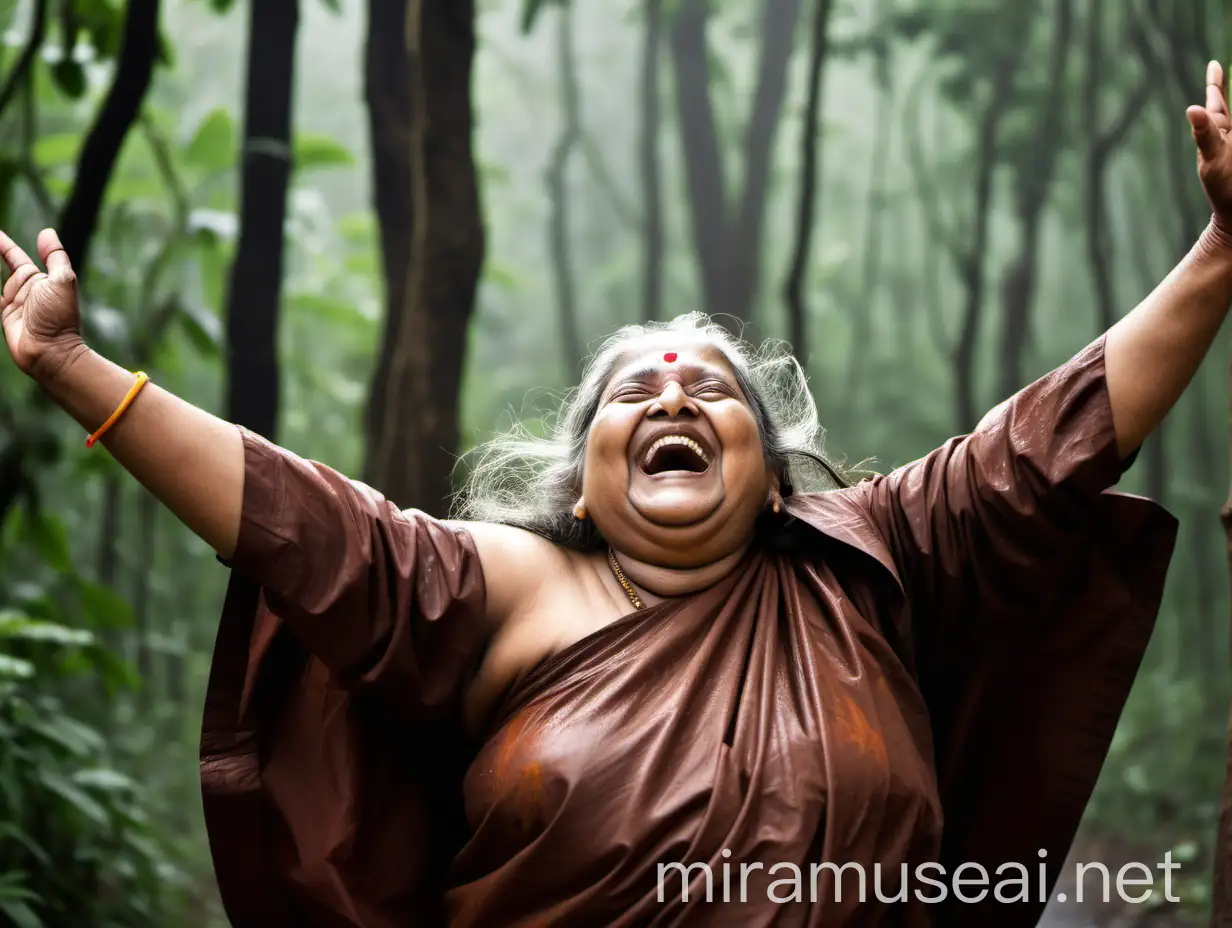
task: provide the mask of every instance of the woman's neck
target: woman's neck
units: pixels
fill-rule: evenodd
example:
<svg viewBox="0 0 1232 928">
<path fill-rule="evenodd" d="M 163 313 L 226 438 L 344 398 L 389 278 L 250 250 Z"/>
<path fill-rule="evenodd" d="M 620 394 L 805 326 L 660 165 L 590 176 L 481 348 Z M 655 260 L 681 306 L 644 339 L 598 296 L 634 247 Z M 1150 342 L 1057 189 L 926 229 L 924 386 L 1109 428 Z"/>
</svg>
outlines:
<svg viewBox="0 0 1232 928">
<path fill-rule="evenodd" d="M 687 568 L 669 568 L 638 560 L 627 555 L 616 552 L 618 562 L 627 579 L 633 584 L 645 602 L 651 604 L 667 599 L 688 595 L 710 587 L 728 575 L 740 562 L 748 548 L 747 544 L 732 553 L 710 564 Z"/>
</svg>

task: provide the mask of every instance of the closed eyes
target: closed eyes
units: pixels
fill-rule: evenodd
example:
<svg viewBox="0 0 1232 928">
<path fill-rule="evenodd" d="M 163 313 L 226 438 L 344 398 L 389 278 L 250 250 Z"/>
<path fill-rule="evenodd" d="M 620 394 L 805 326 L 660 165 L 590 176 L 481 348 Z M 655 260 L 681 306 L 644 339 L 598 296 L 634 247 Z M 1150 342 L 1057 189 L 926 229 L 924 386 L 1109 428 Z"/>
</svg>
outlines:
<svg viewBox="0 0 1232 928">
<path fill-rule="evenodd" d="M 720 400 L 734 397 L 733 390 L 724 383 L 713 381 L 691 385 L 686 388 L 686 393 L 692 397 L 708 400 Z M 610 398 L 610 402 L 624 402 L 635 403 L 657 398 L 659 393 L 648 388 L 633 385 L 616 389 Z"/>
</svg>

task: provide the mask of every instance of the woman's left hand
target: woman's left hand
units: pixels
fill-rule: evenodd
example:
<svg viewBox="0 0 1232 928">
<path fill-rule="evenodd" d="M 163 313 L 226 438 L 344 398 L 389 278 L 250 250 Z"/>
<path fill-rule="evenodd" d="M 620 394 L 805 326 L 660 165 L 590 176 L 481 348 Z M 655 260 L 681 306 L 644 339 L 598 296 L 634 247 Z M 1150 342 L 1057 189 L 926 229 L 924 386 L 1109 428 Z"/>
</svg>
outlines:
<svg viewBox="0 0 1232 928">
<path fill-rule="evenodd" d="M 1232 124 L 1225 92 L 1225 71 L 1217 61 L 1211 61 L 1206 68 L 1206 101 L 1204 106 L 1190 106 L 1186 112 L 1198 150 L 1198 173 L 1208 200 L 1217 219 L 1225 229 L 1232 230 Z"/>
</svg>

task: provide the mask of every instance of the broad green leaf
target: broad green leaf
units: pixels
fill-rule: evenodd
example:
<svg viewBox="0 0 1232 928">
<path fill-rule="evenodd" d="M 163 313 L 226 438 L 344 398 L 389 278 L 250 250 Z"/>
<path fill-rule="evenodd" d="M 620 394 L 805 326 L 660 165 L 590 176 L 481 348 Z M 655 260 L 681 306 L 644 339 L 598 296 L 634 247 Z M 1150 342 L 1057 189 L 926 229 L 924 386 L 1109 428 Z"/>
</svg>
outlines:
<svg viewBox="0 0 1232 928">
<path fill-rule="evenodd" d="M 85 624 L 94 629 L 115 629 L 131 627 L 134 621 L 131 608 L 127 601 L 109 588 L 83 580 L 78 586 L 78 591 Z"/>
<path fill-rule="evenodd" d="M 70 57 L 64 57 L 53 65 L 51 69 L 53 77 L 58 87 L 71 99 L 79 99 L 84 95 L 87 85 L 85 71 L 81 63 Z"/>
<path fill-rule="evenodd" d="M 137 786 L 133 780 L 118 771 L 107 768 L 98 768 L 74 772 L 71 780 L 81 786 L 107 792 L 120 792 L 131 793 L 137 791 Z"/>
<path fill-rule="evenodd" d="M 71 628 L 55 623 L 28 619 L 20 614 L 6 611 L 0 614 L 0 639 L 17 639 L 27 641 L 39 641 L 73 647 L 91 645 L 95 639 L 89 631 Z"/>
<path fill-rule="evenodd" d="M 0 895 L 0 914 L 4 915 L 13 928 L 45 928 L 45 924 L 34 911 L 20 899 L 13 899 Z"/>
<path fill-rule="evenodd" d="M 74 569 L 71 557 L 67 532 L 59 519 L 47 512 L 39 510 L 26 520 L 27 535 L 39 557 L 49 566 L 60 573 L 73 573 Z"/>
<path fill-rule="evenodd" d="M 185 301 L 181 306 L 181 310 L 177 315 L 177 319 L 187 336 L 197 350 L 207 357 L 216 357 L 220 355 L 223 337 L 222 326 L 218 316 L 205 307 L 190 301 Z"/>
<path fill-rule="evenodd" d="M 92 666 L 111 694 L 124 690 L 129 691 L 136 691 L 141 688 L 142 680 L 136 668 L 130 663 L 111 651 L 103 648 L 97 648 L 89 653 Z"/>
<path fill-rule="evenodd" d="M 0 845 L 7 841 L 13 841 L 22 845 L 26 852 L 44 866 L 49 866 L 53 863 L 46 850 L 29 835 L 14 823 L 10 822 L 0 822 Z M 17 891 L 25 891 L 19 887 Z"/>
<path fill-rule="evenodd" d="M 299 172 L 339 167 L 347 167 L 354 164 L 354 156 L 344 145 L 330 136 L 316 133 L 296 133 L 293 146 L 294 152 L 294 169 Z"/>
<path fill-rule="evenodd" d="M 29 727 L 32 731 L 76 756 L 85 756 L 104 748 L 103 738 L 94 729 L 66 715 L 57 714 L 36 721 Z"/>
<path fill-rule="evenodd" d="M 236 135 L 233 120 L 224 108 L 219 107 L 213 110 L 201 120 L 193 137 L 185 148 L 184 155 L 186 161 L 209 173 L 219 172 L 232 165 L 236 156 Z"/>
<path fill-rule="evenodd" d="M 47 167 L 61 167 L 73 164 L 84 137 L 80 132 L 68 132 L 43 136 L 36 141 L 32 148 L 32 152 L 36 162 Z"/>
<path fill-rule="evenodd" d="M 105 807 L 71 782 L 54 773 L 44 771 L 40 773 L 39 780 L 44 786 L 101 828 L 110 827 L 110 817 Z"/>
<path fill-rule="evenodd" d="M 28 661 L 0 653 L 0 678 L 29 679 L 35 675 L 35 666 Z"/>
</svg>

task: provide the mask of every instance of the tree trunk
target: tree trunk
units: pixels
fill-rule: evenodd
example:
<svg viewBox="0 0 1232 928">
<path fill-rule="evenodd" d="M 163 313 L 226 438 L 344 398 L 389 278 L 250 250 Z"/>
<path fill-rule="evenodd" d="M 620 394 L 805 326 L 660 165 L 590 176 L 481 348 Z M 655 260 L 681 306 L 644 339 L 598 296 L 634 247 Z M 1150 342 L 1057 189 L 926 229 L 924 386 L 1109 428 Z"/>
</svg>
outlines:
<svg viewBox="0 0 1232 928">
<path fill-rule="evenodd" d="M 807 304 L 804 292 L 815 224 L 817 192 L 821 170 L 820 159 L 820 113 L 824 95 L 823 76 L 828 53 L 829 22 L 834 0 L 815 0 L 811 41 L 806 108 L 801 130 L 801 170 L 800 191 L 797 203 L 797 222 L 795 242 L 784 290 L 789 322 L 789 339 L 798 360 L 807 368 L 810 351 L 807 333 Z"/>
<path fill-rule="evenodd" d="M 299 15 L 298 0 L 251 0 L 246 88 L 239 240 L 230 276 L 227 303 L 227 419 L 272 439 L 276 433 L 279 398 L 278 349 L 277 335 L 284 262 L 284 230 L 292 165 L 291 119 L 296 35 Z"/>
<path fill-rule="evenodd" d="M 786 87 L 786 75 L 802 0 L 765 0 L 756 84 L 749 119 L 744 131 L 741 193 L 734 210 L 729 206 L 715 116 L 709 92 L 710 77 L 706 31 L 709 14 L 709 0 L 681 0 L 671 32 L 677 106 L 693 236 L 706 311 L 731 316 L 724 322 L 733 328 L 752 317 L 760 279 L 762 234 L 773 148 Z"/>
<path fill-rule="evenodd" d="M 6 111 L 20 89 L 26 86 L 33 64 L 40 54 L 46 33 L 48 0 L 35 0 L 31 15 L 31 25 L 30 34 L 17 59 L 10 69 L 0 90 L 0 117 Z"/>
<path fill-rule="evenodd" d="M 399 329 L 404 317 L 411 251 L 413 209 L 411 197 L 412 164 L 410 63 L 407 47 L 407 0 L 369 0 L 367 7 L 367 31 L 364 53 L 364 85 L 372 160 L 372 201 L 377 216 L 384 295 L 384 328 L 378 358 L 371 383 L 365 422 L 365 465 L 370 468 L 374 452 L 372 441 L 384 419 L 392 354 L 399 341 Z"/>
<path fill-rule="evenodd" d="M 744 164 L 743 185 L 732 232 L 727 238 L 729 251 L 725 263 L 727 274 L 726 285 L 733 315 L 747 322 L 754 317 L 761 275 L 763 229 L 774 146 L 786 91 L 787 69 L 794 47 L 793 39 L 802 5 L 801 0 L 767 0 L 762 21 L 758 74 L 750 116 L 744 135 Z"/>
<path fill-rule="evenodd" d="M 1103 97 L 1104 63 L 1103 37 L 1105 0 L 1089 0 L 1085 54 L 1085 91 L 1083 99 L 1083 121 L 1089 134 L 1084 157 L 1084 201 L 1087 238 L 1087 257 L 1095 295 L 1098 332 L 1106 331 L 1116 321 L 1116 310 L 1109 236 L 1105 179 L 1108 163 L 1126 138 L 1148 102 L 1152 89 L 1151 78 L 1145 75 L 1123 100 L 1120 112 L 1106 128 L 1102 128 L 1104 107 Z"/>
<path fill-rule="evenodd" d="M 984 109 L 978 129 L 975 155 L 973 224 L 969 244 L 964 254 L 958 256 L 958 273 L 964 289 L 964 299 L 958 338 L 953 350 L 956 414 L 958 430 L 964 432 L 974 427 L 980 415 L 975 388 L 975 354 L 984 307 L 986 273 L 984 263 L 984 252 L 987 245 L 994 176 L 998 158 L 997 144 L 1004 101 L 1011 91 L 1016 63 L 1006 62 L 996 75 L 991 103 Z"/>
<path fill-rule="evenodd" d="M 670 32 L 677 119 L 680 134 L 692 235 L 700 275 L 701 295 L 705 310 L 711 313 L 729 312 L 724 283 L 724 268 L 729 230 L 727 191 L 722 153 L 709 87 L 711 78 L 706 33 L 710 6 L 708 0 L 680 0 Z"/>
<path fill-rule="evenodd" d="M 101 211 L 106 190 L 124 142 L 141 109 L 150 84 L 158 51 L 159 0 L 129 0 L 124 21 L 120 53 L 113 82 L 79 154 L 73 188 L 60 213 L 57 229 L 63 246 L 73 262 L 79 281 L 84 279 L 89 267 L 89 250 Z"/>
<path fill-rule="evenodd" d="M 413 236 L 406 297 L 391 360 L 384 413 L 371 440 L 370 480 L 397 503 L 443 516 L 451 493 L 451 470 L 459 436 L 458 406 L 468 327 L 472 315 L 485 244 L 472 145 L 471 76 L 475 47 L 474 0 L 456 0 L 450 4 L 410 0 L 407 25 L 412 99 L 411 141 Z"/>
<path fill-rule="evenodd" d="M 584 350 L 578 329 L 575 287 L 570 250 L 568 169 L 572 154 L 582 139 L 579 89 L 574 47 L 572 4 L 560 4 L 558 12 L 558 62 L 561 93 L 561 134 L 553 150 L 545 177 L 550 208 L 549 225 L 549 246 L 557 306 L 560 348 L 563 356 L 564 383 L 573 384 Z"/>
<path fill-rule="evenodd" d="M 660 65 L 662 44 L 663 0 L 647 0 L 644 11 L 645 21 L 644 41 L 641 68 L 641 122 L 638 154 L 642 184 L 643 216 L 643 253 L 642 316 L 645 321 L 658 320 L 662 311 L 664 233 L 662 207 L 662 170 L 659 149 L 659 135 L 661 126 Z"/>
<path fill-rule="evenodd" d="M 892 27 L 887 21 L 886 0 L 878 0 L 876 16 L 876 32 L 871 49 L 873 78 L 877 92 L 877 112 L 880 116 L 875 120 L 873 148 L 870 159 L 863 248 L 862 284 L 858 301 L 850 307 L 853 328 L 847 382 L 847 403 L 859 404 L 863 375 L 869 367 L 868 360 L 872 351 L 875 310 L 879 288 L 879 275 L 881 263 L 882 223 L 886 202 L 883 188 L 886 182 L 893 124 L 886 116 L 894 110 L 891 58 L 892 41 L 889 31 Z M 895 318 L 892 329 L 900 336 L 900 349 L 907 329 L 902 320 Z M 908 356 L 912 353 L 908 347 L 902 354 Z"/>
<path fill-rule="evenodd" d="M 1037 277 L 1040 228 L 1057 161 L 1064 144 L 1063 108 L 1065 104 L 1065 80 L 1071 43 L 1073 15 L 1072 0 L 1056 0 L 1055 14 L 1048 72 L 1048 82 L 1038 123 L 1037 144 L 1017 165 L 1017 211 L 1019 240 L 1017 253 L 1004 274 L 1002 292 L 1004 320 L 1001 338 L 999 399 L 1010 396 L 1024 385 L 1023 356 L 1030 329 L 1030 318 Z"/>
</svg>

